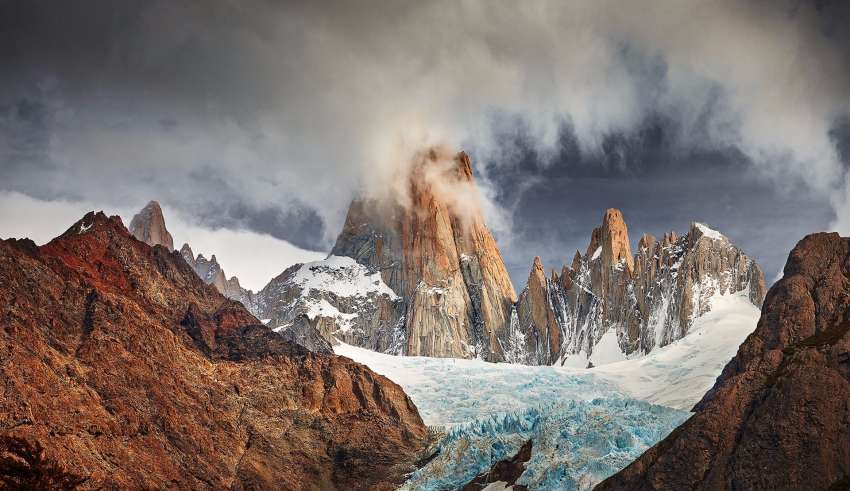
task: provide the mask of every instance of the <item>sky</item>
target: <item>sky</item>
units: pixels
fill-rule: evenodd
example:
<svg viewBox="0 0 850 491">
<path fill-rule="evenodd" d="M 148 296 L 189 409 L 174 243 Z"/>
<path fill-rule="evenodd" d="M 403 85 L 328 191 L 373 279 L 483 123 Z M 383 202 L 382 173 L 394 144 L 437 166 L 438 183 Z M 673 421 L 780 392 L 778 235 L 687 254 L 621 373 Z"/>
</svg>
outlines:
<svg viewBox="0 0 850 491">
<path fill-rule="evenodd" d="M 642 233 L 686 232 L 690 221 L 702 221 L 726 234 L 762 265 L 769 283 L 779 274 L 791 247 L 807 233 L 831 229 L 850 236 L 850 3 L 842 1 L 555 1 L 505 2 L 495 1 L 275 2 L 251 0 L 84 2 L 0 1 L 0 228 L 0 237 L 19 235 L 29 222 L 33 235 L 57 235 L 70 225 L 69 211 L 93 207 L 127 216 L 154 198 L 163 204 L 175 240 L 217 255 L 228 273 L 248 278 L 254 288 L 292 262 L 330 251 L 351 198 L 388 187 L 396 169 L 423 148 L 439 145 L 469 152 L 486 202 L 484 208 L 517 289 L 522 289 L 534 255 L 541 255 L 545 266 L 558 268 L 585 246 L 607 207 L 622 209 L 634 244 Z M 239 259 L 261 242 L 263 253 Z"/>
</svg>

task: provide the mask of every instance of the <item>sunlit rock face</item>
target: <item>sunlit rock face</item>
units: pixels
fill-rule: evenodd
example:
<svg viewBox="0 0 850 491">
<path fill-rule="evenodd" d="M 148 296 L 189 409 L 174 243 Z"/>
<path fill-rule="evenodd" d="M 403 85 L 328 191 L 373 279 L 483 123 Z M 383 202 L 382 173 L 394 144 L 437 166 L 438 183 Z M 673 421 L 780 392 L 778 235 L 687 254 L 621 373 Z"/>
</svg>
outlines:
<svg viewBox="0 0 850 491">
<path fill-rule="evenodd" d="M 628 229 L 620 210 L 607 209 L 600 225 L 592 231 L 590 243 L 584 255 L 577 251 L 572 264 L 547 276 L 539 258 L 535 258 L 526 286 L 517 299 L 498 248 L 483 219 L 467 154 L 448 155 L 436 149 L 420 154 L 385 196 L 356 199 L 350 206 L 345 223 L 328 260 L 294 266 L 275 278 L 255 299 L 258 317 L 268 319 L 272 328 L 294 329 L 294 320 L 305 314 L 312 325 L 332 344 L 338 341 L 387 353 L 417 356 L 475 358 L 498 362 L 584 366 L 610 362 L 647 353 L 687 335 L 694 319 L 709 311 L 714 297 L 747 291 L 752 303 L 760 306 L 765 290 L 763 275 L 758 265 L 718 232 L 696 222 L 682 238 L 671 232 L 659 240 L 647 234 L 640 238 L 636 254 L 632 254 Z"/>
<path fill-rule="evenodd" d="M 700 223 L 692 224 L 688 233 L 681 237 L 672 232 L 658 240 L 650 235 L 641 236 L 635 256 L 631 255 L 627 227 L 619 210 L 609 209 L 605 214 L 601 225 L 593 231 L 589 245 L 584 255 L 577 252 L 571 266 L 564 266 L 560 274 L 553 272 L 547 279 L 538 258 L 534 263 L 527 287 L 521 292 L 514 324 L 509 328 L 513 344 L 509 350 L 514 361 L 533 364 L 569 363 L 576 366 L 616 360 L 648 353 L 657 347 L 666 345 L 687 335 L 694 319 L 710 311 L 714 297 L 746 291 L 753 305 L 760 306 L 765 296 L 764 276 L 758 265 L 720 233 Z M 524 346 L 515 346 L 520 339 Z"/>
<path fill-rule="evenodd" d="M 386 352 L 418 356 L 478 358 L 503 362 L 512 307 L 516 296 L 496 243 L 483 218 L 468 156 L 433 149 L 419 154 L 398 179 L 396 190 L 381 197 L 359 198 L 351 204 L 345 224 L 331 253 L 332 257 L 348 257 L 365 270 L 360 273 L 380 280 L 390 294 L 365 291 L 361 294 L 345 296 L 317 289 L 305 295 L 303 288 L 287 280 L 296 270 L 285 272 L 260 293 L 260 316 L 285 325 L 301 313 L 313 313 L 312 318 L 328 319 L 319 330 L 346 342 Z M 325 301 L 333 308 L 314 309 L 319 301 Z M 335 264 L 314 265 L 308 268 L 330 269 Z M 296 269 L 305 273 L 303 264 Z"/>
<path fill-rule="evenodd" d="M 87 478 L 87 489 L 395 489 L 415 467 L 428 433 L 414 405 L 400 387 L 362 365 L 330 353 L 329 347 L 313 343 L 311 352 L 303 347 L 318 339 L 274 334 L 237 302 L 228 299 L 198 277 L 177 253 L 133 239 L 119 218 L 92 212 L 42 248 L 27 240 L 0 241 L 0 325 L 1 378 L 6 392 L 0 400 L 0 424 L 7 432 L 44 448 L 44 457 Z"/>
</svg>

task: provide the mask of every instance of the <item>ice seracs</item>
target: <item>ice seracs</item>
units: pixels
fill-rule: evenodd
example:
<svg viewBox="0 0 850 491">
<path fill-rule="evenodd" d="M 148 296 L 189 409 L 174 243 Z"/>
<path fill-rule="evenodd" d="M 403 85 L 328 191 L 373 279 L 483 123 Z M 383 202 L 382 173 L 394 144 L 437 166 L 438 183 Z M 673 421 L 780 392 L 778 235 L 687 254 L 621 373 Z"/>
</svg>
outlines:
<svg viewBox="0 0 850 491">
<path fill-rule="evenodd" d="M 688 417 L 689 412 L 711 386 L 737 348 L 755 327 L 760 310 L 751 303 L 746 291 L 715 297 L 711 311 L 695 319 L 691 334 L 641 357 L 599 364 L 593 369 L 489 363 L 479 360 L 392 356 L 342 344 L 334 347 L 335 352 L 366 365 L 402 386 L 417 406 L 426 424 L 444 429 L 445 439 L 439 443 L 440 452 L 429 465 L 412 475 L 405 489 L 458 489 L 499 460 L 511 457 L 526 441 L 532 441 L 531 457 L 517 484 L 526 484 L 531 489 L 590 489 L 594 484 L 624 467 Z M 593 354 L 620 356 L 616 337 L 607 332 Z"/>
</svg>

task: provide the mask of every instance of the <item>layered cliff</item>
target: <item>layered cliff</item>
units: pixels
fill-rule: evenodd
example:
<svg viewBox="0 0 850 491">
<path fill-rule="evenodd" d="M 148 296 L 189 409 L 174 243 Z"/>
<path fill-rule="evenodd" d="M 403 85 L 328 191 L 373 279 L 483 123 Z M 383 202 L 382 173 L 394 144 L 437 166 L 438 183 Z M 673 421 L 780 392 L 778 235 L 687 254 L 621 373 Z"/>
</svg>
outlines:
<svg viewBox="0 0 850 491">
<path fill-rule="evenodd" d="M 658 240 L 650 235 L 641 236 L 635 256 L 631 254 L 627 226 L 619 210 L 608 209 L 601 225 L 594 229 L 585 255 L 577 252 L 571 265 L 563 267 L 560 274 L 553 272 L 547 279 L 539 259 L 535 259 L 527 286 L 520 295 L 514 325 L 510 326 L 512 344 L 509 350 L 518 362 L 537 364 L 565 363 L 581 366 L 650 353 L 654 348 L 666 345 L 687 335 L 694 319 L 708 312 L 716 296 L 745 292 L 753 305 L 760 306 L 765 292 L 763 274 L 757 264 L 724 236 L 702 224 L 694 223 L 687 234 L 681 237 L 672 232 Z M 594 354 L 604 339 L 605 352 Z"/>
<path fill-rule="evenodd" d="M 361 308 L 325 295 L 324 299 L 342 315 L 333 315 L 336 319 L 357 319 L 357 337 L 346 336 L 342 325 L 325 328 L 321 332 L 343 332 L 344 340 L 366 347 L 400 354 L 443 357 L 478 357 L 493 361 L 505 360 L 503 347 L 507 339 L 511 308 L 516 296 L 495 241 L 484 222 L 468 156 L 464 153 L 450 155 L 437 149 L 419 154 L 399 178 L 400 187 L 379 198 L 357 199 L 351 205 L 344 226 L 331 253 L 333 257 L 350 257 L 370 275 L 377 275 L 392 294 L 384 297 L 363 295 L 375 304 L 368 313 Z M 308 310 L 315 298 L 307 297 L 292 304 L 292 299 L 304 298 L 292 289 L 276 287 L 263 294 L 259 316 L 286 322 L 300 311 Z M 273 281 L 282 286 L 282 279 Z"/>
<path fill-rule="evenodd" d="M 805 237 L 791 252 L 782 278 L 768 292 L 757 328 L 740 347 L 737 354 L 728 364 L 714 386 L 694 409 L 696 414 L 669 436 L 653 447 L 627 468 L 600 484 L 596 489 L 846 489 L 850 482 L 850 313 L 850 240 L 834 234 L 821 233 Z"/>
<path fill-rule="evenodd" d="M 0 241 L 0 381 L 4 396 L 0 400 L 0 432 L 42 445 L 49 459 L 88 478 L 86 486 L 99 489 L 391 489 L 400 483 L 424 445 L 426 430 L 414 405 L 397 385 L 348 359 L 306 351 L 263 326 L 239 303 L 226 299 L 214 288 L 202 282 L 177 253 L 158 246 L 153 248 L 131 237 L 118 218 L 90 213 L 58 238 L 39 248 L 29 240 Z"/>
</svg>

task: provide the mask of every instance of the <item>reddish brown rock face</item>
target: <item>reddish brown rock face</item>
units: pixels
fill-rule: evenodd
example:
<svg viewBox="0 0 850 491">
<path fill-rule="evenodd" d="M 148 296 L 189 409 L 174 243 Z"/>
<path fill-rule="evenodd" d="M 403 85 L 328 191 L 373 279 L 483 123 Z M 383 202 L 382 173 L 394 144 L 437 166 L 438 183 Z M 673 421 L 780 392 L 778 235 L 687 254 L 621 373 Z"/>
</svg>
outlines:
<svg viewBox="0 0 850 491">
<path fill-rule="evenodd" d="M 264 489 L 391 489 L 401 482 L 422 449 L 427 433 L 414 405 L 397 385 L 350 360 L 330 355 L 312 354 L 272 333 L 236 302 L 228 300 L 200 280 L 178 254 L 132 239 L 117 217 L 90 214 L 63 235 L 39 249 L 27 241 L 0 241 L 0 382 L 5 397 L 0 398 L 0 431 L 42 444 L 49 458 L 91 479 L 85 484 L 93 488 Z"/>
<path fill-rule="evenodd" d="M 384 280 L 405 302 L 405 354 L 441 357 L 481 357 L 493 361 L 503 361 L 502 343 L 509 327 L 511 307 L 517 298 L 495 241 L 486 226 L 480 211 L 469 158 L 466 154 L 449 155 L 434 150 L 420 154 L 404 179 L 404 193 L 381 200 L 359 200 L 352 203 L 343 229 L 331 254 L 352 257 L 360 263 L 380 271 Z"/>
<path fill-rule="evenodd" d="M 539 257 L 535 257 L 526 288 L 520 295 L 517 305 L 518 321 L 524 336 L 524 348 L 520 351 L 526 354 L 525 358 L 510 361 L 518 361 L 530 364 L 545 365 L 555 363 L 561 351 L 561 329 L 556 317 L 550 297 L 549 285 L 557 281 L 557 276 L 550 284 L 545 276 L 543 266 Z"/>
<path fill-rule="evenodd" d="M 624 470 L 600 484 L 596 489 L 829 489 L 846 489 L 850 474 L 850 278 L 850 239 L 824 233 L 807 236 L 791 252 L 782 278 L 767 294 L 758 325 L 726 367 L 713 388 L 695 408 L 696 414 L 679 428 Z"/>
</svg>

